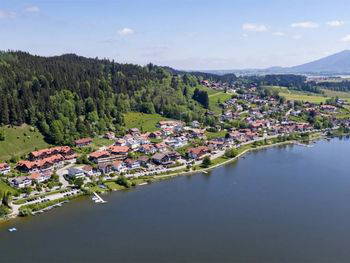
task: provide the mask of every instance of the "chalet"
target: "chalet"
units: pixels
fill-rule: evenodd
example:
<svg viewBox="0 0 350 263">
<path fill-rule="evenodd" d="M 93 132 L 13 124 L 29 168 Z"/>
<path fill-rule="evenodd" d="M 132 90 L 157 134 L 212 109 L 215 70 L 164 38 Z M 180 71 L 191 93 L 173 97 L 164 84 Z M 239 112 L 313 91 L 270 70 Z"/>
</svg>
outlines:
<svg viewBox="0 0 350 263">
<path fill-rule="evenodd" d="M 115 160 L 112 164 L 112 168 L 113 170 L 118 172 L 122 172 L 126 170 L 126 166 L 125 165 L 122 161 L 118 160 L 116 162 Z"/>
<path fill-rule="evenodd" d="M 162 135 L 162 132 L 160 131 L 154 131 L 156 132 L 151 132 L 148 137 L 154 139 L 160 139 Z"/>
<path fill-rule="evenodd" d="M 40 150 L 32 152 L 29 155 L 29 160 L 31 160 L 31 161 L 44 159 L 54 155 L 61 155 L 67 159 L 72 159 L 72 155 L 74 159 L 74 151 L 68 146 L 60 146 L 56 147 L 45 149 Z"/>
<path fill-rule="evenodd" d="M 86 176 L 93 176 L 94 174 L 94 170 L 92 166 L 90 165 L 86 165 L 81 168 L 84 172 Z"/>
<path fill-rule="evenodd" d="M 23 172 L 29 173 L 38 172 L 42 172 L 46 171 L 51 170 L 54 168 L 59 168 L 63 166 L 65 158 L 62 155 L 58 154 L 57 155 L 53 155 L 49 157 L 35 161 L 26 161 L 28 160 L 19 161 L 16 166 L 17 169 Z"/>
<path fill-rule="evenodd" d="M 159 143 L 158 143 L 154 145 L 156 148 L 158 152 L 163 152 L 167 150 L 167 145 L 163 142 Z"/>
<path fill-rule="evenodd" d="M 0 163 L 0 174 L 5 175 L 9 173 L 11 168 L 10 167 L 7 163 Z"/>
<path fill-rule="evenodd" d="M 171 164 L 175 161 L 179 159 L 181 157 L 180 154 L 174 151 L 175 152 L 171 152 L 157 153 L 156 154 L 152 156 L 152 161 L 156 164 L 167 165 Z"/>
<path fill-rule="evenodd" d="M 147 156 L 142 156 L 138 158 L 138 160 L 141 166 L 146 167 L 148 167 L 149 159 Z"/>
<path fill-rule="evenodd" d="M 80 147 L 86 146 L 91 144 L 92 143 L 92 139 L 90 138 L 84 138 L 80 139 L 74 141 L 75 146 Z"/>
<path fill-rule="evenodd" d="M 90 160 L 96 163 L 104 162 L 109 161 L 110 156 L 111 156 L 110 152 L 103 150 L 105 151 L 96 151 L 90 154 L 89 157 Z"/>
<path fill-rule="evenodd" d="M 116 146 L 126 146 L 126 140 L 124 139 L 118 139 L 115 143 Z"/>
<path fill-rule="evenodd" d="M 143 146 L 142 144 L 138 150 L 139 152 L 147 154 L 155 154 L 153 153 L 157 152 L 157 148 L 154 145 L 150 144 L 144 144 Z"/>
<path fill-rule="evenodd" d="M 75 168 L 71 167 L 72 168 L 68 168 L 68 172 L 67 176 L 71 179 L 84 178 L 85 176 L 85 171 L 82 169 Z"/>
<path fill-rule="evenodd" d="M 141 133 L 139 129 L 137 128 L 131 128 L 130 130 L 129 128 L 129 133 L 134 136 L 135 135 L 140 135 Z"/>
<path fill-rule="evenodd" d="M 206 155 L 209 151 L 210 149 L 208 147 L 204 146 L 198 146 L 200 147 L 191 148 L 188 150 L 188 154 L 189 158 L 194 159 L 200 159 Z"/>
<path fill-rule="evenodd" d="M 34 181 L 38 183 L 42 183 L 50 179 L 51 176 L 48 174 L 32 173 L 28 178 L 33 181 Z"/>
<path fill-rule="evenodd" d="M 23 176 L 18 176 L 20 177 L 16 177 L 10 180 L 10 184 L 15 187 L 18 188 L 23 188 L 31 186 L 32 182 L 33 181 L 28 178 L 29 177 Z"/>
<path fill-rule="evenodd" d="M 110 163 L 99 163 L 98 166 L 98 170 L 103 174 L 107 174 L 111 172 L 112 172 L 112 164 Z"/>
<path fill-rule="evenodd" d="M 136 169 L 140 168 L 140 162 L 138 160 L 134 160 L 130 158 L 129 158 L 124 161 L 124 162 L 126 166 L 130 169 Z"/>
<path fill-rule="evenodd" d="M 107 132 L 104 136 L 104 138 L 111 140 L 114 140 L 115 138 L 115 134 L 112 132 Z"/>
<path fill-rule="evenodd" d="M 114 155 L 120 155 L 125 156 L 129 153 L 127 152 L 131 149 L 127 146 L 110 146 L 108 149 L 109 152 Z"/>
<path fill-rule="evenodd" d="M 165 165 L 170 164 L 172 163 L 168 155 L 167 155 L 163 153 L 156 153 L 156 154 L 152 156 L 152 160 L 155 164 L 160 165 Z"/>
</svg>

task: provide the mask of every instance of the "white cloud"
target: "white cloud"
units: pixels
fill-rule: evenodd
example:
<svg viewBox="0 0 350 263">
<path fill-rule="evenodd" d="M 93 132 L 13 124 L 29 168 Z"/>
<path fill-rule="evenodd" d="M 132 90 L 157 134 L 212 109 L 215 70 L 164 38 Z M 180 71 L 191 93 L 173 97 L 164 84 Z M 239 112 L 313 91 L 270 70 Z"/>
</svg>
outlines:
<svg viewBox="0 0 350 263">
<path fill-rule="evenodd" d="M 282 32 L 273 32 L 272 34 L 276 36 L 285 36 L 286 34 Z"/>
<path fill-rule="evenodd" d="M 265 25 L 261 24 L 246 23 L 242 25 L 242 29 L 245 31 L 262 32 L 268 31 L 268 29 Z"/>
<path fill-rule="evenodd" d="M 0 19 L 13 18 L 17 17 L 16 16 L 16 13 L 11 11 L 8 11 L 0 9 Z"/>
<path fill-rule="evenodd" d="M 303 22 L 292 23 L 291 26 L 291 27 L 298 28 L 317 28 L 320 26 L 317 23 L 309 21 L 305 21 Z"/>
<path fill-rule="evenodd" d="M 129 28 L 124 28 L 120 30 L 119 29 L 118 34 L 123 36 L 127 35 L 131 35 L 134 34 L 134 30 Z"/>
<path fill-rule="evenodd" d="M 326 23 L 328 26 L 335 27 L 339 27 L 344 25 L 345 23 L 344 21 L 338 20 L 333 20 L 335 21 L 330 21 Z"/>
<path fill-rule="evenodd" d="M 342 42 L 350 42 L 350 34 L 346 36 L 341 39 Z"/>
<path fill-rule="evenodd" d="M 26 12 L 31 13 L 35 13 L 40 12 L 40 10 L 38 6 L 28 6 L 23 10 Z"/>
<path fill-rule="evenodd" d="M 294 35 L 292 38 L 296 40 L 298 40 L 302 38 L 302 35 Z"/>
</svg>

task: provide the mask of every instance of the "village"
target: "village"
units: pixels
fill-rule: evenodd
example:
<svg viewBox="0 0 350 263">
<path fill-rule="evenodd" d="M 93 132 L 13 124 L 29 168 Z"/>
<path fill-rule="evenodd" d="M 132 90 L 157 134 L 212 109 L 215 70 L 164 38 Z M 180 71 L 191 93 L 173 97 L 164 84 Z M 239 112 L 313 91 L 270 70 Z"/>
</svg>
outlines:
<svg viewBox="0 0 350 263">
<path fill-rule="evenodd" d="M 272 95 L 261 95 L 255 86 L 248 87 L 244 92 L 235 90 L 233 86 L 204 82 L 205 85 L 226 91 L 233 95 L 230 99 L 221 103 L 222 112 L 218 117 L 218 124 L 209 128 L 197 121 L 187 123 L 177 120 L 169 120 L 159 121 L 156 132 L 143 132 L 137 128 L 131 128 L 121 137 L 112 132 L 102 135 L 112 143 L 102 146 L 98 150 L 86 153 L 93 141 L 92 137 L 77 139 L 72 146 L 58 146 L 31 152 L 25 160 L 19 160 L 15 166 L 5 163 L 0 163 L 0 172 L 3 176 L 3 180 L 13 187 L 21 190 L 22 194 L 14 198 L 15 202 L 25 198 L 25 204 L 33 204 L 44 201 L 32 197 L 44 193 L 48 196 L 52 191 L 57 195 L 57 199 L 67 196 L 67 189 L 87 189 L 92 185 L 98 184 L 101 188 L 108 188 L 104 185 L 105 181 L 115 180 L 121 176 L 125 179 L 160 175 L 178 172 L 193 171 L 199 168 L 209 168 L 212 160 L 228 155 L 229 149 L 237 149 L 245 145 L 261 142 L 265 142 L 270 139 L 296 134 L 308 135 L 318 131 L 326 132 L 341 127 L 349 127 L 350 123 L 348 119 L 340 119 L 335 116 L 340 113 L 345 102 L 337 99 L 332 104 L 323 104 L 301 103 L 287 101 Z M 205 158 L 207 163 L 203 165 Z"/>
</svg>

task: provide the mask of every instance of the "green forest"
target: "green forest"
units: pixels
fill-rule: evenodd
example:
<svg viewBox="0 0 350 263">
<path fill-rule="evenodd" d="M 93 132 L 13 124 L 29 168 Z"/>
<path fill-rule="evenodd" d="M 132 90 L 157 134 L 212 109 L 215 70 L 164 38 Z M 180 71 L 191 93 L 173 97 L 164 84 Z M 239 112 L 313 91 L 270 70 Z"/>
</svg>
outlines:
<svg viewBox="0 0 350 263">
<path fill-rule="evenodd" d="M 200 73 L 194 74 L 184 73 L 153 65 L 141 66 L 129 64 L 121 64 L 105 59 L 87 58 L 71 54 L 52 57 L 35 56 L 24 52 L 0 52 L 0 125 L 16 125 L 27 124 L 37 127 L 49 143 L 56 144 L 71 144 L 74 139 L 86 136 L 93 136 L 109 130 L 122 132 L 124 128 L 123 113 L 132 111 L 152 114 L 157 113 L 165 117 L 179 119 L 186 121 L 197 120 L 213 124 L 212 116 L 206 116 L 208 105 L 206 92 L 198 92 L 199 82 L 203 77 Z"/>
</svg>

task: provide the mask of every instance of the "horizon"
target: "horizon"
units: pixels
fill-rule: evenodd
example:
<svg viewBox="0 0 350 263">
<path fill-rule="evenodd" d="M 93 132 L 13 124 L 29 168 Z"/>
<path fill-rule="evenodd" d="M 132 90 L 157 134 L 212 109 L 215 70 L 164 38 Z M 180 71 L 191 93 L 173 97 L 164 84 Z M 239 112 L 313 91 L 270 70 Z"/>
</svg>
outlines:
<svg viewBox="0 0 350 263">
<path fill-rule="evenodd" d="M 0 31 L 6 37 L 0 44 L 0 50 L 19 50 L 42 56 L 54 56 L 71 53 L 86 57 L 106 58 L 122 63 L 129 63 L 143 65 L 150 63 L 188 71 L 232 70 L 261 69 L 272 67 L 288 67 L 307 63 L 350 48 L 350 22 L 346 11 L 347 1 L 339 0 L 328 3 L 320 3 L 315 0 L 311 0 L 306 3 L 300 0 L 285 3 L 275 0 L 261 2 L 256 0 L 236 1 L 223 0 L 217 3 L 207 0 L 182 0 L 174 2 L 166 0 L 153 0 L 146 3 L 138 0 L 132 2 L 106 0 L 102 6 L 97 0 L 81 1 L 53 1 L 34 0 L 30 1 L 14 0 L 4 0 L 0 7 Z"/>
</svg>

